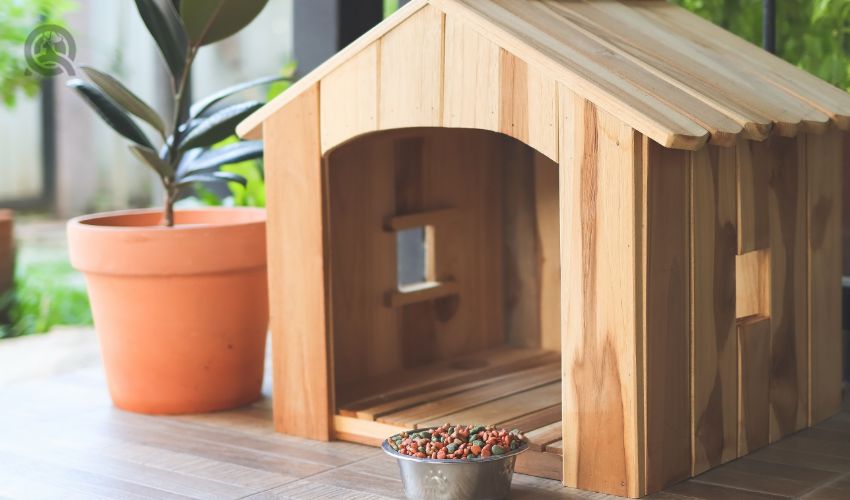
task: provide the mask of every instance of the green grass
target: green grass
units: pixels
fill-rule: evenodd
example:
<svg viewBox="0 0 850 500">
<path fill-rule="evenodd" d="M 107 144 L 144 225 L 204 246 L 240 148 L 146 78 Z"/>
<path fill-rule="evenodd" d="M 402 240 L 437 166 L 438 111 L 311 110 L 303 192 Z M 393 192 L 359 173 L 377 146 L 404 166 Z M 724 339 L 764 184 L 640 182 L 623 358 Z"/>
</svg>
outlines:
<svg viewBox="0 0 850 500">
<path fill-rule="evenodd" d="M 87 295 L 81 275 L 71 267 L 67 260 L 51 260 L 19 265 L 16 271 L 15 289 L 1 300 L 6 311 L 8 323 L 0 326 L 0 338 L 48 332 L 55 325 L 91 325 L 92 319 Z"/>
</svg>

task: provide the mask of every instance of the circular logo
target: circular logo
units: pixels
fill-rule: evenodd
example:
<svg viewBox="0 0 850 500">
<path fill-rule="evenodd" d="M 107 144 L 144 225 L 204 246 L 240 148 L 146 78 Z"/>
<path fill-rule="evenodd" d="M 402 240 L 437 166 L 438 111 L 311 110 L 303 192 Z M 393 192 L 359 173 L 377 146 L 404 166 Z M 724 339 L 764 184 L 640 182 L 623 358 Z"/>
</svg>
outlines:
<svg viewBox="0 0 850 500">
<path fill-rule="evenodd" d="M 60 26 L 51 24 L 43 24 L 35 28 L 26 39 L 24 50 L 27 63 L 31 70 L 44 76 L 54 76 L 64 72 L 69 75 L 74 75 L 73 61 L 76 55 L 76 45 L 72 35 L 68 30 Z"/>
</svg>

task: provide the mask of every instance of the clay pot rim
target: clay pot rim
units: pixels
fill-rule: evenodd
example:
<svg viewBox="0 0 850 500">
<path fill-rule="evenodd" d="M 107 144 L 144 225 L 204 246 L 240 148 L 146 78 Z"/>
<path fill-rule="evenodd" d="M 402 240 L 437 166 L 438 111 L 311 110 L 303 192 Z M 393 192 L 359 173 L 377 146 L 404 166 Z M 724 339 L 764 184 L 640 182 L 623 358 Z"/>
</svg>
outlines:
<svg viewBox="0 0 850 500">
<path fill-rule="evenodd" d="M 264 269 L 266 265 L 266 210 L 261 208 L 221 207 L 175 211 L 175 218 L 182 224 L 172 227 L 161 226 L 161 210 L 156 208 L 107 212 L 83 216 L 69 220 L 66 226 L 69 244 L 69 258 L 73 267 L 85 273 L 119 276 L 180 276 L 198 274 L 211 274 L 250 269 Z"/>
<path fill-rule="evenodd" d="M 153 231 L 161 233 L 175 233 L 187 231 L 198 231 L 237 226 L 262 225 L 266 224 L 266 212 L 265 208 L 249 207 L 205 207 L 201 208 L 181 209 L 175 210 L 175 219 L 182 214 L 219 214 L 222 220 L 206 223 L 180 224 L 168 227 L 161 224 L 149 225 L 135 225 L 101 224 L 96 222 L 114 218 L 128 218 L 157 214 L 162 214 L 163 209 L 159 208 L 130 209 L 89 214 L 78 216 L 68 220 L 67 225 L 70 230 L 72 225 L 77 230 L 104 232 L 134 232 Z M 231 219 L 227 219 L 229 214 L 238 214 L 241 216 Z"/>
</svg>

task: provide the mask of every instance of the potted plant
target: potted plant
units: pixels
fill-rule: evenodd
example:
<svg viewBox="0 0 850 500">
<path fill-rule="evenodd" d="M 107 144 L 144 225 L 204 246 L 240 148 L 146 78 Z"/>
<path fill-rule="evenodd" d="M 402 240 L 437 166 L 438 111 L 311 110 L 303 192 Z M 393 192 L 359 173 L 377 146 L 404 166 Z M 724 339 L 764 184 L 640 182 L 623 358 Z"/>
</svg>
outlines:
<svg viewBox="0 0 850 500">
<path fill-rule="evenodd" d="M 276 77 L 264 78 L 228 88 L 188 106 L 190 69 L 200 48 L 236 33 L 256 17 L 268 0 L 136 0 L 138 11 L 164 57 L 173 81 L 174 114 L 167 121 L 112 76 L 88 67 L 82 69 L 91 81 L 73 80 L 68 83 L 118 133 L 130 140 L 129 150 L 158 174 L 165 194 L 165 208 L 104 213 L 76 218 L 67 223 L 71 264 L 85 274 L 96 328 L 101 346 L 110 394 L 117 407 L 143 413 L 189 413 L 223 409 L 250 403 L 260 397 L 268 317 L 265 246 L 265 211 L 259 208 L 211 208 L 174 211 L 174 204 L 183 190 L 198 182 L 246 182 L 241 176 L 218 170 L 224 164 L 262 156 L 260 142 L 238 142 L 212 150 L 211 146 L 234 134 L 235 125 L 263 104 L 255 101 L 226 104 L 224 100 L 245 89 L 280 79 Z M 160 138 L 151 140 L 130 115 L 147 123 Z"/>
</svg>

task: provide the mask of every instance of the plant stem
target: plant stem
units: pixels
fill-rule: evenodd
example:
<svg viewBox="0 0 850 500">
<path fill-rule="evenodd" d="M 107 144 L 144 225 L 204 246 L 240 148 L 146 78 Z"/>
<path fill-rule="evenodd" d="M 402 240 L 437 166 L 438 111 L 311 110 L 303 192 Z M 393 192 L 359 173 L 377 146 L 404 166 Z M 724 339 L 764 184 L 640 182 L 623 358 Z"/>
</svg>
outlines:
<svg viewBox="0 0 850 500">
<path fill-rule="evenodd" d="M 165 201 L 164 214 L 164 222 L 167 227 L 174 227 L 174 203 L 176 202 L 176 198 L 177 190 L 172 188 L 168 189 L 167 196 Z"/>
<path fill-rule="evenodd" d="M 175 99 L 175 108 L 173 116 L 172 139 L 171 143 L 165 142 L 168 149 L 167 156 L 167 160 L 175 173 L 179 165 L 179 156 L 176 146 L 179 142 L 181 134 L 180 130 L 180 125 L 186 117 L 184 116 L 186 105 L 185 101 L 186 93 L 186 89 L 194 59 L 198 50 L 199 46 L 191 46 L 187 55 L 182 74 L 176 90 Z M 177 198 L 178 188 L 172 185 L 172 179 L 167 178 L 163 178 L 163 184 L 166 190 L 166 197 L 164 211 L 164 222 L 167 227 L 174 227 L 174 204 Z"/>
</svg>

